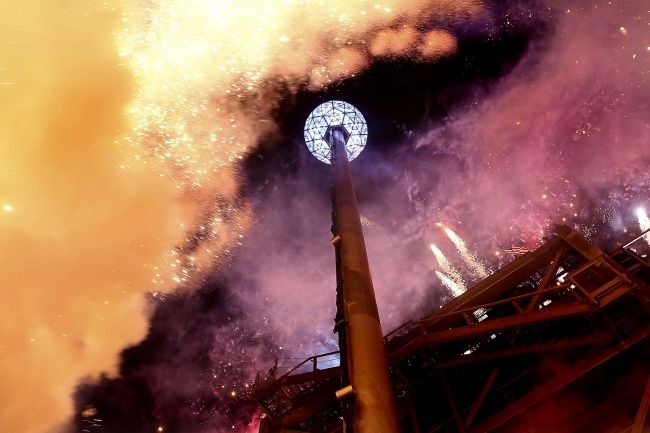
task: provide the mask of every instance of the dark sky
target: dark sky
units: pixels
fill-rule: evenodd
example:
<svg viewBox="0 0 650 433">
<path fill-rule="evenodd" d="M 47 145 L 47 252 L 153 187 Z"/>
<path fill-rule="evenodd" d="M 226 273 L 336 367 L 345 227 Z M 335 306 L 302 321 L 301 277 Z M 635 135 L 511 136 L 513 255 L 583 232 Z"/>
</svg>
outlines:
<svg viewBox="0 0 650 433">
<path fill-rule="evenodd" d="M 74 397 L 78 415 L 73 421 L 76 432 L 139 433 L 158 431 L 178 433 L 247 432 L 256 409 L 246 401 L 246 393 L 257 372 L 266 370 L 275 358 L 302 357 L 337 348 L 332 329 L 334 309 L 334 259 L 327 243 L 329 232 L 328 167 L 310 156 L 302 141 L 302 127 L 309 112 L 320 103 L 334 98 L 350 102 L 362 111 L 369 125 L 369 145 L 352 165 L 370 256 L 385 331 L 437 305 L 450 297 L 434 273 L 436 264 L 428 243 L 440 244 L 468 285 L 477 280 L 434 224 L 441 222 L 454 228 L 486 267 L 493 269 L 508 260 L 501 248 L 516 245 L 535 248 L 554 225 L 567 222 L 603 244 L 625 238 L 626 229 L 638 230 L 634 209 L 648 200 L 648 119 L 648 18 L 640 2 L 571 2 L 564 10 L 545 2 L 490 2 L 487 15 L 449 28 L 459 38 L 456 54 L 434 62 L 401 57 L 380 59 L 357 75 L 321 91 L 293 88 L 279 79 L 267 85 L 285 96 L 272 115 L 279 128 L 264 136 L 243 162 L 241 194 L 254 208 L 255 223 L 230 262 L 204 278 L 199 288 L 150 299 L 152 314 L 146 340 L 122 351 L 119 375 L 81 383 Z"/>
</svg>

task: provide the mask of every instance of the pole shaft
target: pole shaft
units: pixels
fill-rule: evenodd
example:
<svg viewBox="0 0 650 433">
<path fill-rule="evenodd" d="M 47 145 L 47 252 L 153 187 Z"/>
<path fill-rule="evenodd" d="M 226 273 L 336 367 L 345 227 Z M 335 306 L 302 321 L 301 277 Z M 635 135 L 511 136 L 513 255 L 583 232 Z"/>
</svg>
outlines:
<svg viewBox="0 0 650 433">
<path fill-rule="evenodd" d="M 338 256 L 337 261 L 339 277 L 342 281 L 342 307 L 345 330 L 341 334 L 344 339 L 340 343 L 345 345 L 347 377 L 355 392 L 352 414 L 352 432 L 357 433 L 397 433 L 399 430 L 392 387 L 390 379 L 382 331 L 367 256 L 348 159 L 345 148 L 345 140 L 341 132 L 334 129 L 330 135 L 334 189 L 333 200 L 334 230 L 341 239 L 337 249 Z"/>
</svg>

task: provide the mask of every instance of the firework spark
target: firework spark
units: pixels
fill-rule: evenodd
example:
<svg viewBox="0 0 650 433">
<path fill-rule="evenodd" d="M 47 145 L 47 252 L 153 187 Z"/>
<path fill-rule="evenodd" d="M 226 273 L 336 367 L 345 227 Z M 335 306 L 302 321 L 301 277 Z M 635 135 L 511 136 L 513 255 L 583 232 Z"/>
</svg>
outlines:
<svg viewBox="0 0 650 433">
<path fill-rule="evenodd" d="M 647 214 L 644 208 L 638 208 L 636 211 L 640 229 L 643 232 L 650 230 L 650 219 Z M 643 237 L 650 246 L 650 232 Z"/>
<path fill-rule="evenodd" d="M 362 1 L 256 1 L 154 0 L 126 2 L 124 16 L 92 9 L 101 3 L 74 0 L 62 6 L 53 1 L 2 10 L 7 42 L 0 67 L 4 103 L 0 116 L 8 126 L 0 131 L 1 142 L 22 144 L 6 147 L 0 159 L 4 203 L 0 236 L 3 246 L 7 290 L 0 347 L 9 353 L 0 363 L 5 374 L 0 383 L 0 422 L 6 431 L 39 432 L 69 413 L 68 395 L 78 377 L 115 366 L 115 353 L 145 335 L 141 295 L 151 287 L 148 271 L 156 273 L 154 286 L 177 287 L 228 256 L 231 248 L 238 246 L 252 219 L 252 212 L 239 194 L 240 162 L 263 134 L 275 131 L 270 115 L 288 94 L 275 90 L 276 81 L 291 93 L 306 87 L 318 89 L 359 73 L 375 59 L 413 56 L 423 60 L 453 53 L 457 43 L 450 30 L 430 29 L 430 23 L 444 22 L 444 28 L 480 9 L 479 2 L 386 0 L 373 5 Z M 448 123 L 420 132 L 417 157 L 400 161 L 413 172 L 421 168 L 417 222 L 467 209 L 473 230 L 484 235 L 480 251 L 493 251 L 499 243 L 533 245 L 559 220 L 577 223 L 588 216 L 591 200 L 575 194 L 585 190 L 602 204 L 601 190 L 635 201 L 647 194 L 647 119 L 643 116 L 647 90 L 643 80 L 649 58 L 642 53 L 632 61 L 628 50 L 645 51 L 643 14 L 642 3 L 621 9 L 612 1 L 608 7 L 584 8 L 584 14 L 556 14 L 558 39 L 548 41 L 548 50 L 528 50 L 527 61 L 513 62 L 518 68 L 469 109 L 450 114 Z M 289 322 L 287 335 L 313 327 L 312 307 L 324 305 L 280 288 L 289 286 L 282 270 L 296 266 L 267 266 L 258 281 L 283 305 L 294 299 L 311 315 L 300 322 L 295 309 L 275 310 L 280 319 L 264 318 L 266 327 L 277 330 L 278 323 Z M 430 276 L 430 268 L 419 274 L 397 265 L 425 262 L 426 257 L 406 255 L 402 263 L 391 253 L 384 273 L 400 282 L 386 287 L 421 286 L 422 275 Z M 216 379 L 220 388 L 243 375 L 230 369 L 234 355 L 223 350 L 224 369 Z M 238 325 L 227 324 L 214 346 L 234 340 L 236 348 L 254 343 L 233 339 Z M 450 154 L 468 170 L 434 165 Z M 116 131 L 127 131 L 122 156 L 115 155 Z M 601 224 L 613 219 L 611 208 L 598 207 Z M 260 356 L 241 354 L 241 365 L 253 365 Z M 430 174 L 437 169 L 446 186 L 439 189 Z M 170 251 L 164 264 L 142 266 L 156 261 L 163 251 Z M 462 289 L 442 267 L 436 274 Z M 112 31 L 117 31 L 121 61 L 114 51 Z M 248 295 L 266 315 L 269 304 Z M 149 368 L 155 384 L 165 374 Z M 375 238 L 386 221 L 377 216 Z M 36 406 L 42 408 L 38 417 L 25 416 Z M 581 225 L 583 232 L 596 232 L 599 226 Z M 296 275 L 302 288 L 306 272 L 302 268 Z M 434 144 L 433 159 L 421 158 Z M 403 305 L 413 305 L 413 296 L 403 296 Z M 126 100 L 127 125 L 120 116 Z M 397 240 L 406 238 L 405 232 L 395 231 Z M 179 348 L 171 345 L 164 359 Z M 627 38 L 624 51 L 618 36 Z M 173 385 L 188 383 L 184 376 Z"/>
<path fill-rule="evenodd" d="M 186 233 L 186 240 L 163 259 L 167 264 L 153 269 L 152 281 L 156 290 L 192 283 L 204 268 L 226 262 L 253 220 L 251 210 L 239 194 L 241 161 L 262 136 L 273 133 L 276 127 L 270 116 L 288 91 L 296 92 L 305 87 L 319 89 L 345 78 L 352 77 L 370 64 L 373 58 L 398 54 L 432 59 L 454 53 L 457 39 L 446 30 L 427 28 L 423 23 L 435 19 L 451 23 L 464 21 L 483 12 L 480 0 L 438 1 L 433 9 L 430 1 L 401 2 L 395 0 L 369 5 L 364 1 L 285 1 L 271 2 L 260 0 L 229 2 L 197 0 L 166 0 L 126 3 L 122 18 L 123 28 L 117 35 L 119 54 L 135 78 L 135 95 L 127 109 L 131 130 L 123 139 L 133 157 L 120 166 L 127 171 L 138 164 L 154 165 L 162 177 L 171 178 L 180 192 L 186 213 L 180 226 Z M 385 47 L 385 35 L 397 23 L 410 26 L 408 44 Z"/>
<path fill-rule="evenodd" d="M 474 273 L 482 279 L 489 275 L 488 271 L 485 267 L 478 259 L 475 254 L 471 252 L 460 236 L 451 229 L 442 223 L 435 224 L 440 228 L 444 230 L 445 233 L 452 242 L 456 248 L 461 257 Z"/>
<path fill-rule="evenodd" d="M 466 288 L 461 285 L 450 277 L 439 271 L 435 271 L 436 275 L 442 283 L 450 292 L 455 298 L 460 295 L 466 291 Z"/>
<path fill-rule="evenodd" d="M 294 1 L 272 2 L 257 0 L 237 2 L 207 2 L 203 0 L 171 0 L 163 2 L 134 3 L 124 12 L 125 29 L 117 36 L 120 54 L 132 69 L 139 88 L 129 110 L 134 134 L 126 138 L 168 165 L 168 173 L 185 185 L 200 186 L 221 175 L 221 182 L 232 180 L 234 166 L 255 143 L 258 137 L 272 129 L 271 122 L 266 121 L 279 98 L 269 87 L 269 79 L 282 79 L 296 88 L 305 85 L 319 88 L 355 74 L 368 65 L 372 56 L 382 56 L 387 49 L 367 50 L 366 45 L 375 46 L 385 38 L 382 30 L 406 19 L 415 25 L 432 18 L 443 19 L 448 22 L 461 21 L 480 12 L 482 7 L 479 1 L 439 1 L 433 9 L 428 1 L 402 2 L 391 0 L 372 6 L 363 1 Z M 391 52 L 408 53 L 420 44 L 425 52 L 431 44 L 431 34 L 439 35 L 435 40 L 439 51 L 454 53 L 456 39 L 445 30 L 423 33 L 412 28 L 409 43 L 389 48 Z"/>
<path fill-rule="evenodd" d="M 446 275 L 436 273 L 436 274 L 447 287 L 453 292 L 455 296 L 467 290 L 467 287 L 460 272 L 452 265 L 442 251 L 434 244 L 430 244 L 430 248 L 435 257 L 438 264 L 441 269 Z M 447 278 L 454 283 L 454 289 L 451 288 L 446 281 Z M 445 276 L 446 279 L 440 278 L 441 275 Z"/>
</svg>

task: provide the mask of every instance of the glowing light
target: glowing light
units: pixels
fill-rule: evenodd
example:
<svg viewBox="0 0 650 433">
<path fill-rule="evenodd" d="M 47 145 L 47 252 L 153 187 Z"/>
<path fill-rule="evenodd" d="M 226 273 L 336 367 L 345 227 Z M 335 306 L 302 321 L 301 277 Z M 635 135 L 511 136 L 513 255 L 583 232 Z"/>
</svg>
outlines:
<svg viewBox="0 0 650 433">
<path fill-rule="evenodd" d="M 95 416 L 97 413 L 97 409 L 93 407 L 87 407 L 81 412 L 81 416 L 85 418 L 87 418 Z"/>
<path fill-rule="evenodd" d="M 647 214 L 644 208 L 638 208 L 636 211 L 640 228 L 643 233 L 647 230 L 650 230 L 650 219 Z M 643 237 L 650 246 L 650 232 Z"/>
<path fill-rule="evenodd" d="M 462 258 L 474 273 L 481 278 L 488 277 L 489 273 L 485 267 L 469 249 L 463 240 L 454 231 L 440 223 L 436 225 L 443 229 L 445 233 L 455 246 Z"/>
<path fill-rule="evenodd" d="M 3 212 L 8 213 L 12 212 L 14 211 L 14 207 L 10 204 L 9 203 L 5 203 L 2 207 Z"/>
<path fill-rule="evenodd" d="M 240 236 L 250 225 L 253 210 L 238 194 L 240 164 L 246 153 L 265 134 L 276 128 L 271 115 L 284 95 L 268 84 L 278 81 L 288 83 L 294 91 L 300 88 L 321 89 L 358 73 L 372 63 L 373 55 L 360 47 L 367 44 L 379 31 L 393 28 L 397 20 L 418 23 L 427 17 L 448 23 L 461 22 L 484 11 L 480 0 L 466 0 L 446 3 L 431 9 L 427 2 L 406 2 L 387 0 L 375 11 L 364 1 L 294 1 L 270 2 L 261 0 L 223 1 L 188 0 L 167 0 L 163 2 L 125 2 L 122 19 L 123 27 L 115 36 L 119 54 L 134 79 L 134 95 L 126 109 L 129 131 L 120 143 L 132 147 L 131 158 L 120 165 L 125 171 L 138 164 L 150 165 L 187 197 L 187 214 L 200 215 L 201 230 L 189 223 L 185 228 L 187 245 L 195 245 L 198 236 L 202 247 L 191 253 L 197 258 L 190 263 L 180 247 L 177 256 L 163 259 L 179 259 L 185 263 L 168 267 L 155 278 L 156 289 L 190 283 L 206 267 L 227 262 L 230 247 L 241 245 Z M 425 30 L 416 30 L 414 44 L 418 46 L 427 36 Z M 325 38 L 335 26 L 337 36 Z M 353 136 L 348 144 L 360 145 Z M 413 53 L 413 45 L 408 45 L 403 49 Z M 455 44 L 455 38 L 450 32 L 447 37 Z M 218 197 L 205 199 L 216 192 Z"/>
<path fill-rule="evenodd" d="M 450 23 L 463 21 L 484 11 L 480 0 L 447 1 L 430 9 L 428 2 L 390 0 L 370 11 L 366 1 L 293 1 L 271 2 L 260 0 L 233 1 L 169 0 L 162 2 L 126 2 L 123 18 L 124 29 L 117 34 L 118 52 L 132 70 L 138 87 L 128 113 L 135 132 L 126 140 L 145 147 L 148 153 L 171 167 L 170 174 L 183 183 L 204 185 L 216 174 L 225 171 L 249 149 L 271 124 L 266 122 L 278 99 L 269 89 L 269 78 L 276 77 L 288 82 L 319 89 L 356 74 L 372 61 L 367 52 L 354 46 L 359 42 L 362 46 L 380 29 L 393 27 L 397 19 L 418 23 L 423 19 L 440 19 Z M 335 25 L 337 37 L 325 37 Z M 419 30 L 418 34 L 426 39 L 426 34 Z M 455 45 L 455 36 L 448 35 Z"/>
<path fill-rule="evenodd" d="M 330 164 L 331 152 L 330 147 L 325 138 L 326 133 L 329 127 L 334 126 L 343 126 L 349 135 L 346 145 L 347 156 L 350 161 L 357 157 L 366 145 L 368 132 L 366 122 L 361 112 L 352 105 L 346 102 L 333 100 L 324 103 L 315 108 L 308 117 L 305 124 L 304 133 L 305 142 L 309 150 L 320 161 Z"/>
<path fill-rule="evenodd" d="M 465 289 L 463 288 L 456 282 L 451 278 L 443 273 L 439 271 L 435 271 L 436 276 L 439 278 L 442 283 L 451 293 L 455 298 L 463 293 L 464 293 Z"/>
<path fill-rule="evenodd" d="M 436 271 L 436 274 L 447 287 L 457 296 L 467 290 L 467 288 L 459 271 L 451 265 L 451 264 L 440 249 L 435 244 L 431 244 L 430 248 L 433 253 L 440 268 L 454 284 L 453 288 L 446 283 Z"/>
</svg>

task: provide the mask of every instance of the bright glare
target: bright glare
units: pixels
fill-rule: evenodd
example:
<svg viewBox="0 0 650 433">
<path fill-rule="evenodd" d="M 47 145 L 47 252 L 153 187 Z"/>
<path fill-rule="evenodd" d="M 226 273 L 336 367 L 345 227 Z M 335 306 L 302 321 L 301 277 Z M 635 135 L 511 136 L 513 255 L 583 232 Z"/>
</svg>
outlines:
<svg viewBox="0 0 650 433">
<path fill-rule="evenodd" d="M 640 230 L 643 232 L 650 230 L 650 219 L 647 214 L 644 208 L 638 208 L 636 212 L 637 214 Z M 650 246 L 650 233 L 643 237 Z"/>
<path fill-rule="evenodd" d="M 343 126 L 349 135 L 346 145 L 347 156 L 350 161 L 357 157 L 366 145 L 368 132 L 366 122 L 361 112 L 352 105 L 346 102 L 333 100 L 323 103 L 313 110 L 306 120 L 304 132 L 305 143 L 312 154 L 321 161 L 330 164 L 331 154 L 330 147 L 325 138 L 325 134 L 329 126 Z"/>
</svg>

